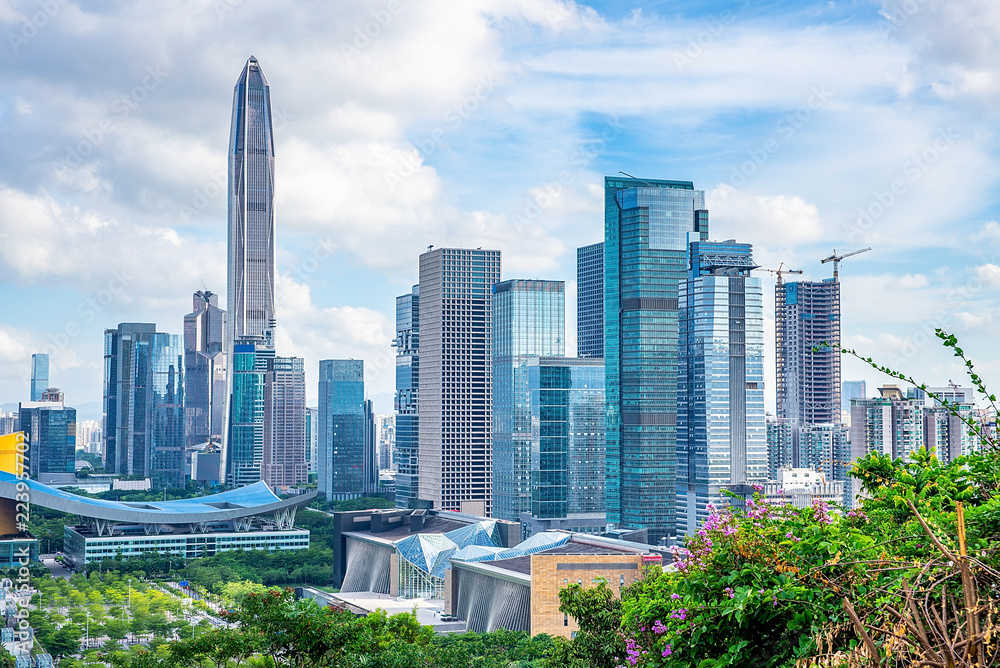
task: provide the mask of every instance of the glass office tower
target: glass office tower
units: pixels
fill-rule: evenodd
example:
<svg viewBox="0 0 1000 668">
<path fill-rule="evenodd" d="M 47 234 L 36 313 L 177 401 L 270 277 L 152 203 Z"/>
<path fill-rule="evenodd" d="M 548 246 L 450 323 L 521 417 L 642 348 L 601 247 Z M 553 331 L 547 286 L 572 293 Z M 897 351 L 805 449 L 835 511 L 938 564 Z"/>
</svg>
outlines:
<svg viewBox="0 0 1000 668">
<path fill-rule="evenodd" d="M 517 402 L 527 404 L 531 427 L 528 441 L 530 448 L 529 510 L 519 518 L 526 529 L 524 537 L 550 529 L 560 529 L 580 532 L 599 533 L 605 529 L 605 401 L 603 360 L 599 358 L 527 357 L 524 362 L 527 378 L 525 398 Z"/>
<path fill-rule="evenodd" d="M 228 367 L 226 332 L 226 312 L 218 307 L 218 295 L 207 290 L 195 292 L 193 296 L 193 311 L 184 317 L 184 347 L 186 388 L 185 405 L 188 448 L 209 442 L 221 448 L 225 429 L 228 396 L 226 390 Z"/>
<path fill-rule="evenodd" d="M 275 356 L 274 349 L 261 338 L 237 340 L 232 348 L 231 373 L 231 385 L 228 454 L 225 464 L 228 483 L 237 487 L 251 484 L 262 479 L 262 468 L 264 453 L 265 403 L 265 387 L 268 364 Z"/>
<path fill-rule="evenodd" d="M 119 475 L 140 475 L 151 478 L 154 487 L 183 487 L 185 480 L 184 356 L 180 337 L 156 331 L 155 323 L 122 323 L 117 328 L 105 331 L 104 413 L 105 419 L 105 467 Z"/>
<path fill-rule="evenodd" d="M 688 240 L 707 239 L 708 213 L 704 207 L 704 191 L 695 190 L 691 182 L 605 177 L 605 350 L 607 403 L 606 442 L 607 520 L 623 529 L 646 529 L 650 544 L 672 537 L 676 530 L 676 448 L 678 349 L 678 286 L 686 278 Z"/>
<path fill-rule="evenodd" d="M 677 389 L 677 535 L 694 535 L 709 514 L 705 507 L 710 503 L 718 507 L 729 503 L 723 489 L 746 495 L 752 492 L 748 485 L 767 481 L 767 435 L 764 404 L 763 337 L 763 293 L 760 279 L 749 274 L 754 267 L 751 245 L 731 241 L 690 243 L 688 278 L 680 285 L 679 302 L 681 317 L 679 330 L 681 363 Z"/>
<path fill-rule="evenodd" d="M 37 353 L 32 355 L 31 370 L 30 401 L 34 402 L 41 401 L 43 392 L 49 387 L 49 354 L 45 353 Z"/>
<path fill-rule="evenodd" d="M 604 357 L 604 242 L 577 248 L 577 353 L 579 357 Z"/>
<path fill-rule="evenodd" d="M 418 399 L 419 357 L 419 285 L 415 285 L 409 293 L 396 298 L 396 336 L 392 344 L 396 349 L 395 372 L 396 391 L 395 396 L 396 426 L 394 460 L 397 467 L 395 483 L 395 503 L 398 508 L 409 508 L 412 500 L 418 498 Z"/>
<path fill-rule="evenodd" d="M 370 492 L 371 470 L 374 466 L 374 442 L 369 443 L 373 430 L 369 425 L 371 412 L 364 397 L 364 368 L 362 360 L 322 360 L 319 364 L 319 447 L 318 478 L 319 492 L 329 500 L 343 500 L 362 496 Z M 377 468 L 374 477 L 377 483 Z"/>
<path fill-rule="evenodd" d="M 24 433 L 28 448 L 26 460 L 26 468 L 33 479 L 38 479 L 39 475 L 51 473 L 75 474 L 77 431 L 76 409 L 65 407 L 60 403 L 27 402 L 19 406 L 19 429 Z"/>
<path fill-rule="evenodd" d="M 519 521 L 521 513 L 531 512 L 531 466 L 532 418 L 528 396 L 528 375 L 526 361 L 527 356 L 563 356 L 565 352 L 565 284 L 561 281 L 525 280 L 509 280 L 494 285 L 493 311 L 493 516 L 504 520 Z"/>
</svg>

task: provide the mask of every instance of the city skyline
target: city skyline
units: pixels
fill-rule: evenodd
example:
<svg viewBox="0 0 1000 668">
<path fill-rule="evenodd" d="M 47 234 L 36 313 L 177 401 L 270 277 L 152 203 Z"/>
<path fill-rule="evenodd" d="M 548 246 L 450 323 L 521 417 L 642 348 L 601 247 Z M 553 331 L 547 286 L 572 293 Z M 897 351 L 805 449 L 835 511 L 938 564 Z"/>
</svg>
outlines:
<svg viewBox="0 0 1000 668">
<path fill-rule="evenodd" d="M 219 291 L 225 279 L 225 137 L 234 69 L 254 53 L 283 92 L 274 114 L 275 151 L 291 161 L 274 176 L 279 213 L 275 291 L 289 296 L 276 313 L 281 351 L 307 359 L 308 404 L 315 405 L 316 360 L 333 356 L 366 358 L 371 390 L 385 411 L 392 392 L 392 300 L 416 280 L 413 258 L 426 244 L 498 247 L 507 257 L 505 278 L 524 276 L 567 281 L 567 354 L 575 349 L 575 248 L 600 241 L 600 178 L 624 170 L 647 178 L 689 178 L 704 187 L 719 239 L 734 237 L 755 245 L 761 265 L 805 268 L 804 281 L 829 277 L 819 260 L 832 250 L 874 246 L 875 251 L 844 265 L 844 341 L 890 363 L 916 365 L 935 384 L 957 374 L 956 366 L 930 339 L 934 325 L 954 329 L 974 351 L 993 318 L 998 213 L 989 187 L 996 174 L 994 141 L 982 104 L 993 92 L 988 84 L 976 87 L 944 66 L 954 58 L 974 73 L 991 60 L 971 50 L 944 56 L 951 39 L 983 29 L 943 15 L 940 3 L 924 2 L 915 14 L 881 16 L 876 5 L 849 11 L 816 3 L 775 15 L 765 8 L 724 4 L 665 8 L 550 2 L 537 11 L 511 6 L 465 8 L 437 27 L 461 26 L 480 39 L 432 48 L 429 57 L 439 67 L 429 84 L 420 58 L 392 76 L 378 69 L 379 57 L 436 40 L 437 6 L 403 9 L 362 48 L 353 42 L 372 16 L 361 6 L 322 10 L 294 50 L 278 49 L 273 38 L 244 28 L 289 10 L 246 6 L 222 15 L 209 6 L 193 10 L 200 50 L 177 27 L 181 9 L 157 8 L 160 30 L 150 34 L 117 9 L 79 10 L 95 28 L 86 32 L 75 13 L 59 13 L 30 40 L 0 54 L 10 151 L 0 165 L 0 229 L 14 307 L 35 317 L 0 322 L 0 404 L 26 398 L 31 353 L 53 348 L 52 374 L 74 405 L 100 403 L 101 332 L 119 322 L 147 321 L 178 332 L 188 296 L 202 284 Z M 656 91 L 701 84 L 704 95 L 638 97 L 631 77 L 600 62 L 626 53 L 636 62 L 666 62 L 650 79 Z M 802 54 L 802 67 L 776 66 L 785 51 L 757 53 L 752 46 L 760 35 L 790 44 Z M 614 96 L 601 84 L 586 96 L 563 75 L 578 70 L 614 81 Z M 68 60 L 45 60 L 73 52 L 122 65 L 91 72 Z M 0 19 L 15 35 L 32 13 L 16 2 Z M 742 53 L 770 78 L 737 86 Z M 122 21 L 146 38 L 122 44 L 106 38 Z M 845 362 L 843 378 L 880 382 L 876 374 Z M 938 204 L 944 191 L 974 205 L 958 211 Z M 75 234 L 72 248 L 44 231 L 57 226 Z M 705 27 L 733 8 L 738 9 L 720 33 Z M 506 175 L 487 190 L 477 184 L 496 167 Z M 313 86 L 317 77 L 327 77 L 335 98 Z M 515 141 L 482 142 L 500 130 Z M 331 67 L 315 69 L 317 52 L 326 54 Z M 530 50 L 523 40 L 526 29 L 538 32 Z M 866 59 L 843 50 L 860 42 Z M 322 183 L 343 184 L 324 199 Z M 766 360 L 774 360 L 768 329 Z M 582 66 L 567 56 L 580 49 Z M 632 47 L 615 46 L 627 34 Z M 768 362 L 766 386 L 775 386 Z M 987 374 L 997 362 L 982 359 Z"/>
</svg>

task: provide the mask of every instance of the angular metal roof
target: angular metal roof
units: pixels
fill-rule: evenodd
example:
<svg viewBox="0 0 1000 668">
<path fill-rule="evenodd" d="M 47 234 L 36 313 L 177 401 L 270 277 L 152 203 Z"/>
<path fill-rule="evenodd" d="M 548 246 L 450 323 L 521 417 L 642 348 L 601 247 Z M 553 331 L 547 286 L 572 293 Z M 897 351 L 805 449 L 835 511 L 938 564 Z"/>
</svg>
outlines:
<svg viewBox="0 0 1000 668">
<path fill-rule="evenodd" d="M 242 488 L 202 497 L 160 502 L 123 502 L 89 498 L 70 493 L 32 480 L 19 478 L 11 473 L 0 471 L 0 498 L 15 499 L 19 493 L 16 486 L 19 482 L 28 485 L 29 503 L 88 518 L 135 524 L 181 524 L 232 520 L 252 516 L 272 514 L 306 505 L 316 497 L 317 491 L 284 500 L 277 497 L 263 480 Z"/>
</svg>

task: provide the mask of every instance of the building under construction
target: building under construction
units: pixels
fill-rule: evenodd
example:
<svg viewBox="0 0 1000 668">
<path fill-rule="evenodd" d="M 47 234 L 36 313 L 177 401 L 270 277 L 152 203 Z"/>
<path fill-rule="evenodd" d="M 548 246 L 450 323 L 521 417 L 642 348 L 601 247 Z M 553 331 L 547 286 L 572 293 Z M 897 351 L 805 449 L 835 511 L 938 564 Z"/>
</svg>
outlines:
<svg viewBox="0 0 1000 668">
<path fill-rule="evenodd" d="M 806 281 L 779 283 L 776 288 L 776 381 L 778 418 L 798 419 L 799 424 L 839 423 L 841 407 L 840 316 L 840 284 L 835 278 L 818 282 Z"/>
</svg>

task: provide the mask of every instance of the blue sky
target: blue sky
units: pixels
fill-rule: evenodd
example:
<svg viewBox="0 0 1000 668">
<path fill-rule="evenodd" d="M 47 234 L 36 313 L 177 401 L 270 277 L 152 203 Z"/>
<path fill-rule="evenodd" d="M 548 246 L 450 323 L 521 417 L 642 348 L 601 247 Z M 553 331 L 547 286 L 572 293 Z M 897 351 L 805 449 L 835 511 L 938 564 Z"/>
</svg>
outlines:
<svg viewBox="0 0 1000 668">
<path fill-rule="evenodd" d="M 277 2 L 198 0 L 182 3 L 89 3 L 0 0 L 0 322 L 0 405 L 26 398 L 30 353 L 52 349 L 52 382 L 64 389 L 71 405 L 101 401 L 102 330 L 123 321 L 149 321 L 178 334 L 194 289 L 225 293 L 226 202 L 222 192 L 233 85 L 247 57 L 256 55 L 271 83 L 276 129 L 279 353 L 305 356 L 313 398 L 318 359 L 349 356 L 367 360 L 370 392 L 385 411 L 392 388 L 393 299 L 416 281 L 417 256 L 428 244 L 501 248 L 504 276 L 566 279 L 569 343 L 575 342 L 575 248 L 602 238 L 602 178 L 620 171 L 646 177 L 690 180 L 706 192 L 713 238 L 750 242 L 761 265 L 789 264 L 815 280 L 831 273 L 820 261 L 835 249 L 874 248 L 842 265 L 844 342 L 939 385 L 962 371 L 926 334 L 939 325 L 957 333 L 987 374 L 1000 370 L 992 344 L 1000 279 L 996 111 L 1000 97 L 1000 7 L 988 0 L 871 2 L 570 2 L 547 0 Z M 883 379 L 847 361 L 843 378 Z M 773 350 L 767 364 L 773 389 Z"/>
</svg>

